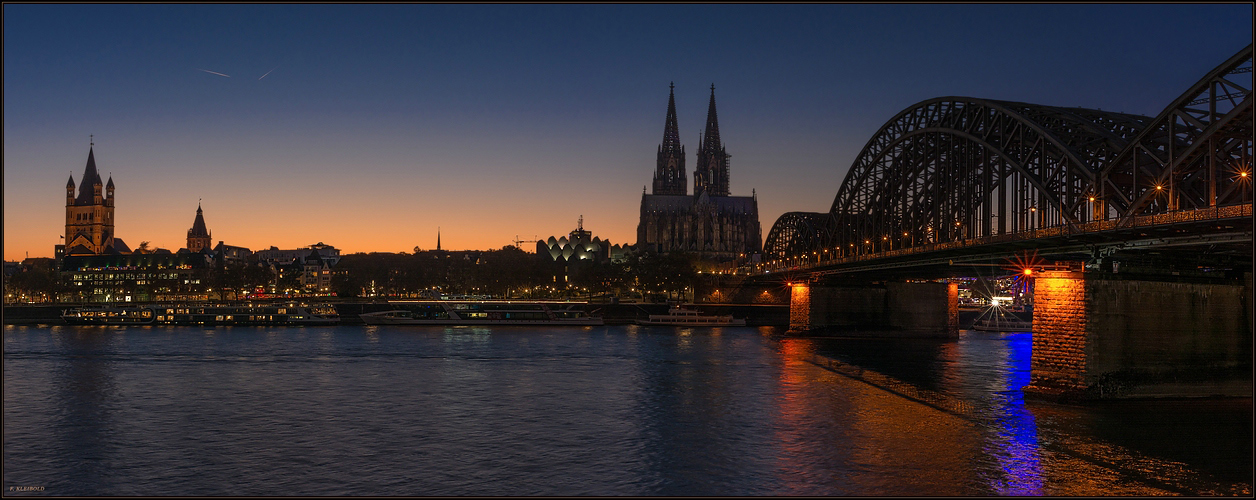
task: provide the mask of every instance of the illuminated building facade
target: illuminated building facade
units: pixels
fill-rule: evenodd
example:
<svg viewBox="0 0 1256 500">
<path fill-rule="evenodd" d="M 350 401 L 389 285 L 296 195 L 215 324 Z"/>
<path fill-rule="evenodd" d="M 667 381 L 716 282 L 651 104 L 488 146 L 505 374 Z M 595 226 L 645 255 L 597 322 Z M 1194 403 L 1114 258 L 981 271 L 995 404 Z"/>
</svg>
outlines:
<svg viewBox="0 0 1256 500">
<path fill-rule="evenodd" d="M 609 241 L 601 239 L 583 228 L 583 217 L 578 221 L 578 227 L 565 236 L 556 239 L 553 235 L 546 240 L 537 241 L 536 254 L 543 262 L 554 263 L 550 270 L 554 284 L 564 285 L 568 284 L 572 272 L 577 272 L 587 267 L 606 260 L 621 261 L 633 251 L 629 245 L 612 245 Z"/>
<path fill-rule="evenodd" d="M 714 91 L 712 85 L 705 133 L 701 136 L 694 178 L 694 193 L 688 195 L 683 173 L 685 161 L 684 145 L 680 144 L 673 90 L 670 94 L 663 141 L 659 146 L 652 194 L 643 192 L 637 238 L 637 250 L 656 252 L 682 251 L 696 254 L 702 259 L 720 261 L 747 260 L 761 251 L 762 239 L 755 196 L 731 196 L 729 185 L 730 157 L 720 139 Z"/>
</svg>

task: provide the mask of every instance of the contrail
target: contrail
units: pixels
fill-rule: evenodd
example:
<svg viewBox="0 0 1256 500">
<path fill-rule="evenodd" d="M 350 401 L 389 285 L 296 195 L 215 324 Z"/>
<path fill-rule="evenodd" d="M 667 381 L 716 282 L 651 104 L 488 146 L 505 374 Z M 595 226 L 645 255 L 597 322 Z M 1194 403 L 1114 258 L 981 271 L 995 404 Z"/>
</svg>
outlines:
<svg viewBox="0 0 1256 500">
<path fill-rule="evenodd" d="M 198 68 L 198 70 L 209 73 L 226 77 L 230 78 L 229 77 L 231 76 L 221 73 L 212 71 L 201 69 Z"/>
<path fill-rule="evenodd" d="M 278 66 L 276 66 L 276 67 L 266 73 L 260 77 L 259 76 L 259 80 L 263 79 L 264 78 L 276 69 L 277 69 Z"/>
</svg>

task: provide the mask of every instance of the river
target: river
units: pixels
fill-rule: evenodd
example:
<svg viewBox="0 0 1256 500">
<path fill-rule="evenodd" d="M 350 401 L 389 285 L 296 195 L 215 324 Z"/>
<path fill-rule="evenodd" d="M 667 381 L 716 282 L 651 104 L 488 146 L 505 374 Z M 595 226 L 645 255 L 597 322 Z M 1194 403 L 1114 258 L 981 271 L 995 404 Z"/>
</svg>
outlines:
<svg viewBox="0 0 1256 500">
<path fill-rule="evenodd" d="M 1024 400 L 1019 389 L 1029 380 L 1030 334 L 964 331 L 952 340 L 789 338 L 774 328 L 570 327 L 85 327 L 4 326 L 3 488 L 8 495 L 55 496 L 176 495 L 1065 495 L 1250 494 L 1252 479 L 1252 407 L 1250 399 L 1142 401 L 1071 406 Z"/>
</svg>

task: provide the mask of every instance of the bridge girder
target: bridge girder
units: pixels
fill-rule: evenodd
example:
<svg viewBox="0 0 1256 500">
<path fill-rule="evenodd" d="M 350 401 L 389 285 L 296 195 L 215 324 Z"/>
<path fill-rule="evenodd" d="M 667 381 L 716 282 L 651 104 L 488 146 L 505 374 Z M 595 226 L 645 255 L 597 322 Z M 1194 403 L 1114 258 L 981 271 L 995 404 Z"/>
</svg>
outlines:
<svg viewBox="0 0 1256 500">
<path fill-rule="evenodd" d="M 1117 155 L 1100 173 L 1099 194 L 1110 201 L 1110 216 L 1125 221 L 1137 216 L 1175 210 L 1233 205 L 1251 201 L 1253 140 L 1252 117 L 1252 88 L 1253 46 L 1249 45 L 1212 70 L 1172 102 Z"/>
</svg>

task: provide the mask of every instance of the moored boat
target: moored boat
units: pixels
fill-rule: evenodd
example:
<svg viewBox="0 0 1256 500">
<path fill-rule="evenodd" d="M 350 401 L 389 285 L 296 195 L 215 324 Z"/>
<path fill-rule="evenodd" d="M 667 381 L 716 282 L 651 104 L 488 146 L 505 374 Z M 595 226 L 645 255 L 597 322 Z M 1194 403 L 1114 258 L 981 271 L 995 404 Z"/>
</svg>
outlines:
<svg viewBox="0 0 1256 500">
<path fill-rule="evenodd" d="M 60 316 L 68 324 L 99 325 L 133 325 L 154 324 L 156 315 L 151 307 L 142 306 L 104 306 L 102 307 L 80 307 L 68 309 Z"/>
<path fill-rule="evenodd" d="M 646 320 L 636 319 L 637 325 L 681 326 L 746 326 L 746 319 L 737 319 L 730 315 L 704 315 L 697 311 L 676 307 L 671 307 L 668 313 L 663 315 L 649 315 Z"/>
<path fill-rule="evenodd" d="M 589 316 L 583 309 L 584 302 L 499 301 L 455 301 L 433 300 L 429 301 L 401 301 L 391 302 L 395 309 L 360 314 L 362 321 L 369 325 L 525 325 L 548 326 L 598 326 L 604 324 L 602 318 Z"/>
<path fill-rule="evenodd" d="M 339 315 L 331 304 L 309 304 L 289 302 L 275 303 L 118 306 L 82 307 L 67 310 L 62 316 L 68 325 L 121 325 L 125 324 L 176 325 L 253 325 L 298 326 L 332 325 L 339 323 Z"/>
</svg>

